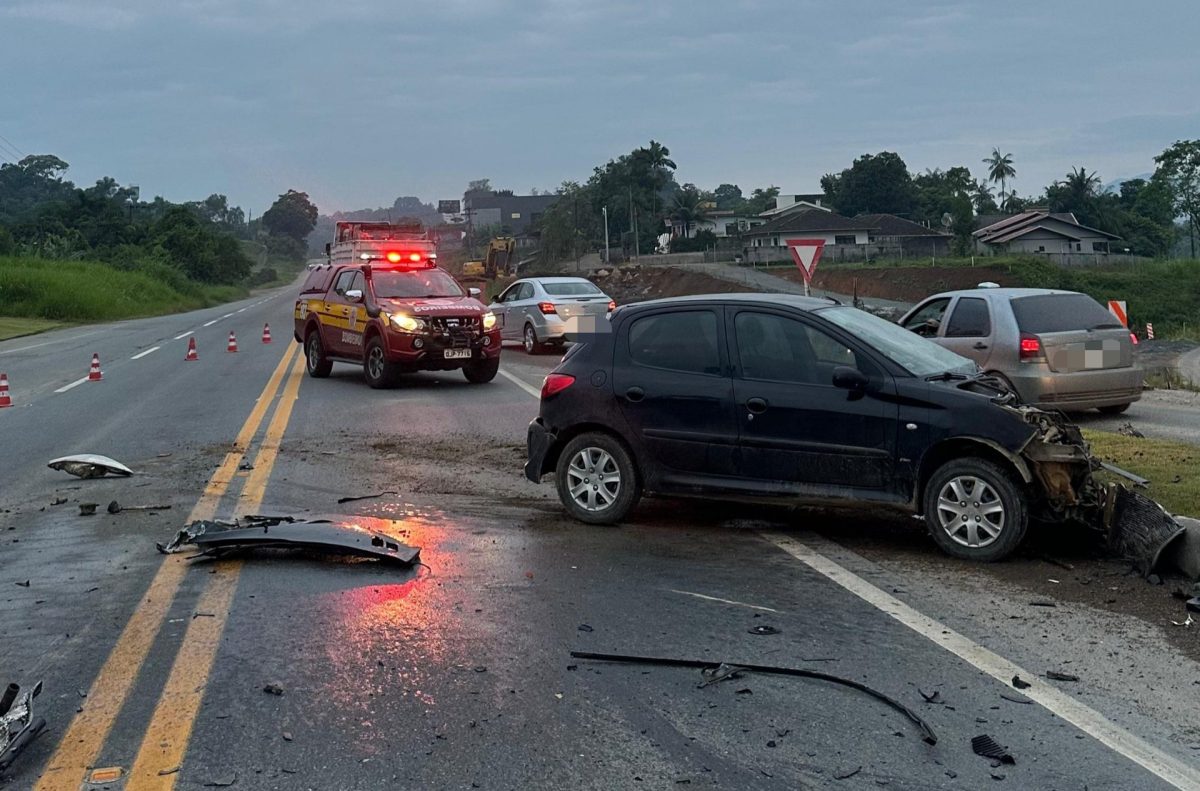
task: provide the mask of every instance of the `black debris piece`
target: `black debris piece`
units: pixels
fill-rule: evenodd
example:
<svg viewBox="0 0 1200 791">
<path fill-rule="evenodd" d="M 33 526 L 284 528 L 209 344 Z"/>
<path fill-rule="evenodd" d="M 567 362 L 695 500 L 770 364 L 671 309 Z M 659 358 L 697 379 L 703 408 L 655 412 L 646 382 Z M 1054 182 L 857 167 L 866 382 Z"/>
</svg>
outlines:
<svg viewBox="0 0 1200 791">
<path fill-rule="evenodd" d="M 29 691 L 22 693 L 20 685 L 11 682 L 0 695 L 0 772 L 7 770 L 19 755 L 46 727 L 45 719 L 34 715 L 33 700 L 41 693 L 42 684 L 39 680 Z"/>
<path fill-rule="evenodd" d="M 1016 688 L 1021 690 L 1030 688 L 1032 685 L 1028 682 L 1021 679 L 1019 675 L 1015 675 L 1012 679 L 1012 686 Z"/>
<path fill-rule="evenodd" d="M 131 506 L 122 506 L 119 502 L 114 500 L 109 503 L 107 507 L 108 514 L 116 514 L 131 511 L 152 511 L 169 510 L 173 507 L 169 504 L 159 505 Z"/>
<path fill-rule="evenodd" d="M 740 678 L 744 668 L 737 666 L 722 664 L 715 668 L 705 668 L 700 671 L 705 680 L 698 685 L 698 688 L 703 688 L 722 681 L 733 678 Z"/>
<path fill-rule="evenodd" d="M 1081 679 L 1076 675 L 1050 670 L 1045 675 L 1048 679 L 1056 681 L 1073 682 L 1077 682 Z"/>
<path fill-rule="evenodd" d="M 298 519 L 288 516 L 247 516 L 235 521 L 196 521 L 184 528 L 167 544 L 157 544 L 159 551 L 168 554 L 183 551 L 184 545 L 193 545 L 200 549 L 200 556 L 211 555 L 217 556 L 259 548 L 299 549 L 325 553 L 380 559 L 408 566 L 418 561 L 421 549 L 404 544 L 388 535 L 361 527 L 352 516 L 333 516 Z"/>
<path fill-rule="evenodd" d="M 752 689 L 748 688 L 743 688 L 735 691 L 735 694 L 742 695 L 752 695 L 753 693 Z"/>
<path fill-rule="evenodd" d="M 930 745 L 937 744 L 937 737 L 930 726 L 917 714 L 899 701 L 860 682 L 826 673 L 809 669 L 747 664 L 736 664 L 742 671 L 817 679 L 846 686 L 863 692 L 883 702 L 903 714 L 918 728 L 924 741 Z M 723 663 L 699 660 L 638 656 L 609 653 L 571 651 L 571 657 L 579 659 L 644 664 L 705 669 L 719 668 Z"/>
<path fill-rule="evenodd" d="M 971 743 L 973 751 L 976 754 L 990 759 L 997 760 L 1004 764 L 1014 765 L 1016 763 L 1015 759 L 1005 748 L 1001 746 L 990 736 L 985 734 L 974 737 Z"/>
<path fill-rule="evenodd" d="M 752 626 L 747 632 L 754 635 L 772 635 L 779 634 L 780 630 L 775 627 L 767 625 Z"/>
<path fill-rule="evenodd" d="M 1034 601 L 1030 602 L 1030 606 L 1054 608 L 1058 606 L 1055 602 L 1047 601 Z"/>
<path fill-rule="evenodd" d="M 15 584 L 18 586 L 28 588 L 32 585 L 30 580 L 27 580 L 23 582 L 16 582 Z"/>
<path fill-rule="evenodd" d="M 56 497 L 51 501 L 51 506 L 56 506 L 64 504 L 68 502 L 68 499 L 64 497 Z"/>
<path fill-rule="evenodd" d="M 94 515 L 96 512 L 98 507 L 98 503 L 81 503 L 79 506 L 79 511 L 81 516 Z"/>
<path fill-rule="evenodd" d="M 834 773 L 834 778 L 840 780 L 847 779 L 856 775 L 863 769 L 859 766 L 852 769 L 845 769 L 839 770 Z"/>
<path fill-rule="evenodd" d="M 1003 693 L 1000 693 L 1000 697 L 1006 700 L 1014 703 L 1030 705 L 1033 704 L 1031 700 L 1024 698 L 1020 698 Z"/>
<path fill-rule="evenodd" d="M 240 471 L 249 471 L 254 470 L 254 465 L 251 463 L 243 461 L 243 462 L 239 464 L 238 469 Z"/>
<path fill-rule="evenodd" d="M 594 631 L 593 627 L 587 624 L 580 624 L 577 629 L 582 632 L 592 632 Z"/>
<path fill-rule="evenodd" d="M 1119 555 L 1132 561 L 1144 578 L 1153 573 L 1167 554 L 1165 550 L 1186 534 L 1186 529 L 1155 501 L 1141 494 L 1119 486 L 1107 507 L 1113 508 L 1107 540 L 1108 548 Z"/>
<path fill-rule="evenodd" d="M 263 688 L 264 693 L 277 696 L 281 696 L 284 694 L 284 690 L 282 686 L 276 683 L 268 683 Z"/>
<path fill-rule="evenodd" d="M 337 499 L 337 504 L 341 504 L 368 499 L 374 499 L 382 497 L 386 495 L 398 495 L 398 491 L 389 490 L 379 492 L 379 493 L 355 496 L 348 496 Z"/>
<path fill-rule="evenodd" d="M 927 703 L 938 704 L 944 704 L 944 700 L 940 697 L 940 691 L 936 690 L 930 694 L 927 694 L 918 688 L 918 691 L 921 696 Z"/>
</svg>

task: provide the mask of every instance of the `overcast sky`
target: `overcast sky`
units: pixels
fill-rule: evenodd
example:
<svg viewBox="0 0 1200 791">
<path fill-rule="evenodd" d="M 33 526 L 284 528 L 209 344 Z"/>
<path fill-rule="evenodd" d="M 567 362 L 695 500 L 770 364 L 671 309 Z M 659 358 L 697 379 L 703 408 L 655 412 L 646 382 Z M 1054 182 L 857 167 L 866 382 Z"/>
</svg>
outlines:
<svg viewBox="0 0 1200 791">
<path fill-rule="evenodd" d="M 1010 0 L 986 2 L 823 0 L 171 0 L 0 0 L 0 155 L 53 152 L 71 163 L 70 178 L 84 185 L 106 174 L 172 200 L 198 199 L 218 191 L 258 215 L 285 188 L 306 190 L 323 211 L 386 205 L 403 193 L 429 200 L 460 197 L 468 179 L 483 178 L 520 192 L 587 178 L 592 167 L 654 138 L 669 146 L 679 179 L 707 188 L 734 181 L 745 190 L 774 183 L 787 192 L 819 191 L 819 178 L 866 152 L 898 151 L 913 171 L 964 164 L 982 177 L 981 159 L 995 146 L 1014 155 L 1019 192 L 1033 194 L 1077 164 L 1098 170 L 1104 182 L 1152 171 L 1152 157 L 1178 138 L 1200 138 L 1200 3 L 1195 0 Z"/>
</svg>

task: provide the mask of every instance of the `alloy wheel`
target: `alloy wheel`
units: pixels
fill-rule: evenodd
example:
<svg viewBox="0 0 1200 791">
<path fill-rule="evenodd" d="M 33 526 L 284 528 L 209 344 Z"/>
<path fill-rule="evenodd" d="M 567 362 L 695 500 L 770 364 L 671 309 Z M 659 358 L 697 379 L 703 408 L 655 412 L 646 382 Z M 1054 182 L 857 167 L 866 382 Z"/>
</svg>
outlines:
<svg viewBox="0 0 1200 791">
<path fill-rule="evenodd" d="M 377 344 L 369 350 L 367 363 L 369 373 L 372 379 L 378 380 L 383 379 L 385 363 L 383 350 Z"/>
<path fill-rule="evenodd" d="M 953 541 L 965 547 L 976 548 L 986 547 L 997 540 L 1004 528 L 1006 514 L 1004 504 L 996 490 L 983 479 L 969 474 L 953 478 L 944 485 L 938 495 L 937 513 L 940 526 Z"/>
<path fill-rule="evenodd" d="M 621 474 L 616 461 L 607 451 L 596 447 L 587 447 L 580 450 L 571 461 L 567 471 L 568 486 L 571 497 L 580 508 L 594 512 L 603 511 L 615 502 L 620 492 L 621 484 Z"/>
</svg>

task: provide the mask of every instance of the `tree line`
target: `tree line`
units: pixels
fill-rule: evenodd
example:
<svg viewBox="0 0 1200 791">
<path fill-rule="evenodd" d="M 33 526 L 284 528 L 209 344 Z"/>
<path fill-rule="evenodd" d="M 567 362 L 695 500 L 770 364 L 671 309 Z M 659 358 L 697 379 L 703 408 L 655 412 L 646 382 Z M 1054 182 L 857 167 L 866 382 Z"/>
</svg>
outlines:
<svg viewBox="0 0 1200 791">
<path fill-rule="evenodd" d="M 241 207 L 230 205 L 225 195 L 214 194 L 203 200 L 176 204 L 159 197 L 143 202 L 136 187 L 123 186 L 109 176 L 81 189 L 66 178 L 68 163 L 51 154 L 38 154 L 0 165 L 0 255 L 18 255 L 50 259 L 97 260 L 119 268 L 149 271 L 161 277 L 181 276 L 200 283 L 231 284 L 246 282 L 254 265 L 240 241 L 254 239 L 278 254 L 303 260 L 303 241 L 316 221 L 316 209 L 305 194 L 289 190 L 260 219 L 250 223 Z"/>
</svg>

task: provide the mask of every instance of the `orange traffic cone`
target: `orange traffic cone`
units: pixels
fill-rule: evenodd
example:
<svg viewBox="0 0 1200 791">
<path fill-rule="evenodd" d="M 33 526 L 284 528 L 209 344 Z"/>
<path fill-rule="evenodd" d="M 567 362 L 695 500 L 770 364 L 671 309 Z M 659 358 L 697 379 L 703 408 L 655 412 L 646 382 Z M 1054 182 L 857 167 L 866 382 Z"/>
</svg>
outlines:
<svg viewBox="0 0 1200 791">
<path fill-rule="evenodd" d="M 270 331 L 269 324 L 264 324 L 264 328 L 262 336 L 262 344 L 270 344 L 272 339 Z"/>
<path fill-rule="evenodd" d="M 102 375 L 98 353 L 94 353 L 91 363 L 88 377 L 88 381 L 102 381 Z"/>
<path fill-rule="evenodd" d="M 187 351 L 185 357 L 185 361 L 198 361 L 198 356 L 196 342 L 194 337 L 190 337 Z"/>
<path fill-rule="evenodd" d="M 237 343 L 234 332 L 231 330 L 229 337 L 227 347 L 227 352 L 234 353 L 238 351 Z"/>
<path fill-rule="evenodd" d="M 0 373 L 0 408 L 10 407 L 13 406 L 9 391 L 9 385 L 6 373 Z"/>
</svg>

